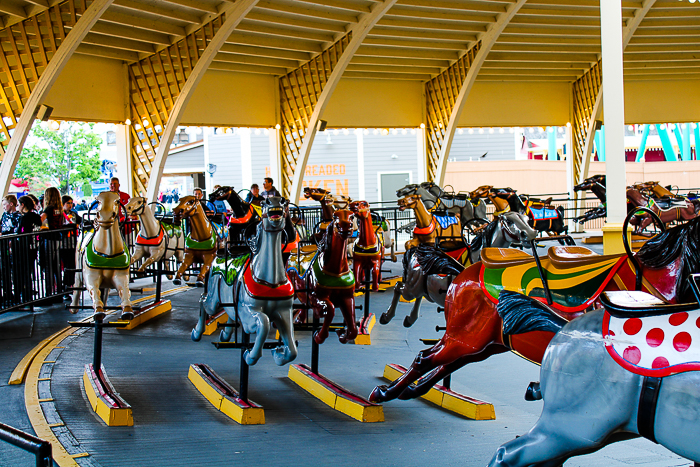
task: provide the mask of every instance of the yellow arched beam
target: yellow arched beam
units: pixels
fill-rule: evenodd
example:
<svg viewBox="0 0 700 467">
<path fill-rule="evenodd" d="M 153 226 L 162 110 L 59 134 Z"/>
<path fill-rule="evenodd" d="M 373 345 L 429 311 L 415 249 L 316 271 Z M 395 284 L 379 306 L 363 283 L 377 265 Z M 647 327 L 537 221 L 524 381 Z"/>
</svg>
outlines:
<svg viewBox="0 0 700 467">
<path fill-rule="evenodd" d="M 471 65 L 452 110 L 445 134 L 437 167 L 436 183 L 443 186 L 447 162 L 456 127 L 468 96 L 471 89 L 485 60 L 497 39 L 513 17 L 526 2 L 526 0 L 518 0 L 517 2 L 509 6 L 506 11 L 500 15 L 496 21 L 480 40 L 481 43 L 480 48 Z"/>
<path fill-rule="evenodd" d="M 33 124 L 39 108 L 64 67 L 84 38 L 106 9 L 112 4 L 113 0 L 94 0 L 70 31 L 52 58 L 29 97 L 8 145 L 3 161 L 0 167 L 0 186 L 3 196 L 8 192 L 17 162 L 27 136 Z"/>
<path fill-rule="evenodd" d="M 588 123 L 584 153 L 582 154 L 584 162 L 577 179 L 574 181 L 578 184 L 583 182 L 589 175 L 589 170 L 592 152 L 592 148 L 596 129 L 596 120 L 600 120 L 603 107 L 602 102 L 603 88 L 602 83 L 597 94 L 595 104 L 591 115 L 591 119 Z M 657 0 L 646 0 L 639 9 L 635 10 L 634 17 L 630 19 L 623 32 L 623 51 L 627 46 L 636 30 L 648 12 Z"/>
<path fill-rule="evenodd" d="M 300 196 L 302 188 L 302 181 L 309 155 L 317 130 L 318 122 L 331 96 L 350 61 L 368 33 L 382 16 L 395 4 L 397 0 L 385 0 L 381 3 L 376 4 L 372 11 L 364 16 L 352 29 L 352 38 L 342 54 L 327 81 L 310 117 L 308 126 L 305 130 L 304 138 L 295 167 L 290 192 L 290 199 L 296 202 Z"/>
<path fill-rule="evenodd" d="M 156 152 L 149 177 L 146 198 L 151 202 L 155 201 L 167 156 L 169 149 L 185 108 L 198 84 L 219 50 L 240 22 L 258 2 L 258 0 L 239 0 L 227 14 L 225 22 L 208 45 L 199 59 L 178 96 L 169 117 Z"/>
</svg>

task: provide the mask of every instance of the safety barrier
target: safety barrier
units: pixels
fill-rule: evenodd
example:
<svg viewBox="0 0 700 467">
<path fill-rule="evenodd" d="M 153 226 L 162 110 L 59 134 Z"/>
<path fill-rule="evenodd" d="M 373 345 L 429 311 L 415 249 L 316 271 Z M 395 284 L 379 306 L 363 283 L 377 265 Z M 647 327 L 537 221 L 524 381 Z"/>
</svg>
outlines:
<svg viewBox="0 0 700 467">
<path fill-rule="evenodd" d="M 52 447 L 49 442 L 33 436 L 7 425 L 0 423 L 0 440 L 4 441 L 10 444 L 22 449 L 35 455 L 37 467 L 51 467 L 53 464 L 52 451 Z"/>
</svg>

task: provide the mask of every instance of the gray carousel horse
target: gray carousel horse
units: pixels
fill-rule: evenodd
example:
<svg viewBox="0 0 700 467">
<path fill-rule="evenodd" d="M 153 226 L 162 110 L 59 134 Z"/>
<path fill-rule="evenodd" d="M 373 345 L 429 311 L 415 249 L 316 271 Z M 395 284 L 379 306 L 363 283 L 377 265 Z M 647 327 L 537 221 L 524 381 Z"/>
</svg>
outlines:
<svg viewBox="0 0 700 467">
<path fill-rule="evenodd" d="M 477 236 L 471 244 L 467 244 L 463 253 L 456 250 L 448 255 L 429 244 L 422 244 L 407 251 L 403 259 L 403 277 L 395 286 L 392 301 L 387 311 L 380 316 L 380 324 L 387 324 L 393 319 L 400 297 L 407 301 L 415 300 L 410 314 L 404 318 L 403 327 L 411 327 L 418 318 L 423 297 L 441 307 L 445 306 L 446 293 L 453 279 L 468 265 L 479 261 L 481 249 L 487 247 L 509 248 L 515 242 L 529 243 L 536 238 L 537 232 L 528 224 L 527 217 L 519 213 L 509 212 L 503 214 L 486 226 Z M 433 273 L 433 269 L 438 270 L 442 269 L 437 265 L 443 265 L 449 272 L 443 276 Z M 453 258 L 462 258 L 463 264 Z"/>
<path fill-rule="evenodd" d="M 137 271 L 142 273 L 148 266 L 161 260 L 166 260 L 175 255 L 180 263 L 184 260 L 185 237 L 181 227 L 165 223 L 157 220 L 151 208 L 143 197 L 133 196 L 124 207 L 128 216 L 138 216 L 140 223 L 140 230 L 136 238 L 131 264 L 135 263 L 145 257 L 146 259 Z"/>
<path fill-rule="evenodd" d="M 130 299 L 129 276 L 130 256 L 121 233 L 118 220 L 120 206 L 118 194 L 113 192 L 102 192 L 97 197 L 98 206 L 96 213 L 94 231 L 85 231 L 78 239 L 78 247 L 76 251 L 76 264 L 82 269 L 76 275 L 75 288 L 72 298 L 72 306 L 77 307 L 83 282 L 92 299 L 95 313 L 104 313 L 104 304 L 102 294 L 114 287 L 118 291 L 121 301 L 122 314 L 121 319 L 132 320 L 134 316 Z M 72 307 L 71 312 L 78 309 Z"/>
<path fill-rule="evenodd" d="M 292 310 L 294 290 L 286 274 L 286 269 L 282 259 L 282 238 L 287 216 L 287 201 L 279 197 L 270 197 L 262 202 L 262 222 L 257 224 L 256 232 L 251 242 L 251 252 L 243 252 L 230 258 L 217 258 L 211 268 L 207 287 L 207 295 L 200 300 L 200 317 L 191 335 L 193 341 L 198 341 L 203 333 L 206 316 L 213 315 L 221 308 L 221 304 L 235 304 L 235 307 L 223 306 L 229 317 L 228 323 L 233 324 L 237 315 L 246 334 L 256 333 L 254 346 L 243 354 L 248 365 L 254 365 L 262 355 L 263 345 L 273 322 L 284 344 L 271 351 L 276 365 L 283 365 L 296 359 L 297 353 L 292 322 Z M 221 341 L 229 341 L 234 327 L 227 327 L 220 335 Z"/>
<path fill-rule="evenodd" d="M 588 313 L 566 324 L 555 336 L 547 348 L 542 364 L 540 393 L 527 389 L 533 399 L 544 398 L 543 411 L 535 426 L 527 433 L 499 447 L 488 466 L 559 466 L 572 456 L 594 452 L 610 443 L 643 436 L 700 465 L 700 375 L 697 348 L 698 328 L 700 324 L 698 304 L 665 305 L 653 296 L 642 292 L 613 292 L 602 298 L 606 308 Z M 613 335 L 611 321 L 616 314 L 623 324 Z M 673 359 L 682 358 L 685 353 L 690 354 L 674 367 L 686 366 L 673 372 Z M 639 334 L 643 343 L 632 341 L 628 334 Z M 656 324 L 641 324 L 650 313 Z M 635 370 L 634 363 L 641 365 L 647 361 L 643 371 Z M 617 345 L 626 350 L 620 354 L 612 349 Z M 669 358 L 654 356 L 662 351 Z M 664 336 L 669 345 L 661 346 Z M 658 327 L 666 328 L 666 336 Z M 637 320 L 636 326 L 626 324 Z M 686 340 L 678 339 L 685 334 Z M 661 357 L 664 363 L 657 364 Z"/>
</svg>

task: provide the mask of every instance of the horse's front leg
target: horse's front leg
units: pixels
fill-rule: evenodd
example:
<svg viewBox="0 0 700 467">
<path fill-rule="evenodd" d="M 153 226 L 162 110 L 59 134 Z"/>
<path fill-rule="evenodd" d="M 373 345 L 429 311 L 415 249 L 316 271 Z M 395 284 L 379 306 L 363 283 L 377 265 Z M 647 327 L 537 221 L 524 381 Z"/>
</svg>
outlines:
<svg viewBox="0 0 700 467">
<path fill-rule="evenodd" d="M 372 276 L 373 283 L 372 284 L 372 291 L 377 292 L 379 289 L 379 284 L 381 281 L 381 265 L 382 261 L 381 260 L 382 256 L 380 255 L 373 261 L 372 266 L 373 275 Z"/>
<path fill-rule="evenodd" d="M 181 279 L 186 270 L 187 271 L 194 261 L 194 253 L 188 250 L 185 254 L 184 259 L 181 263 L 177 271 L 173 280 L 173 284 L 177 285 L 181 285 Z"/>
<path fill-rule="evenodd" d="M 83 263 L 79 247 L 76 250 L 76 261 L 75 263 L 80 270 L 76 272 L 75 279 L 73 286 L 71 305 L 70 311 L 73 315 L 78 312 L 77 306 L 79 305 L 79 300 L 82 293 L 83 281 L 83 271 L 86 266 Z"/>
<path fill-rule="evenodd" d="M 145 249 L 143 245 L 139 245 L 137 244 L 134 249 L 131 260 L 130 265 L 133 265 L 145 256 Z M 138 270 L 141 271 L 141 269 Z"/>
<path fill-rule="evenodd" d="M 272 350 L 273 358 L 276 364 L 280 366 L 290 362 L 296 358 L 298 353 L 293 333 L 292 318 L 293 299 L 291 299 L 277 302 L 273 316 L 275 316 L 274 323 L 279 333 L 284 345 Z"/>
<path fill-rule="evenodd" d="M 150 254 L 148 258 L 144 262 L 138 270 L 140 272 L 144 272 L 146 268 L 147 268 L 152 264 L 160 260 L 164 255 L 166 248 L 165 240 L 157 246 L 150 249 Z"/>
<path fill-rule="evenodd" d="M 257 300 L 253 300 L 253 304 L 242 300 L 238 305 L 239 315 L 244 332 L 248 334 L 256 333 L 256 337 L 253 347 L 244 351 L 244 359 L 249 366 L 254 365 L 262 355 L 263 345 L 269 332 L 270 326 L 270 322 L 269 318 L 262 310 L 262 305 L 257 303 Z"/>
<path fill-rule="evenodd" d="M 399 281 L 395 284 L 391 303 L 386 312 L 381 315 L 379 320 L 380 324 L 385 325 L 391 321 L 395 315 L 396 308 L 400 299 L 402 292 L 403 282 Z"/>
<path fill-rule="evenodd" d="M 210 269 L 213 262 L 216 254 L 216 250 L 211 250 L 213 251 L 202 253 L 202 264 L 199 275 L 197 276 L 196 283 L 197 287 L 203 287 L 204 285 L 205 278 Z"/>
<path fill-rule="evenodd" d="M 356 291 L 362 288 L 362 284 L 364 280 L 363 276 L 364 274 L 364 269 L 362 266 L 361 262 L 358 257 L 353 257 L 353 273 L 355 277 L 355 289 Z"/>
<path fill-rule="evenodd" d="M 113 272 L 113 277 L 112 279 L 116 287 L 121 300 L 122 315 L 121 315 L 120 319 L 125 320 L 130 320 L 134 318 L 134 315 L 130 298 L 131 294 L 129 287 L 129 272 L 128 268 L 123 270 L 117 270 Z"/>
<path fill-rule="evenodd" d="M 345 327 L 343 331 L 337 331 L 340 342 L 344 344 L 351 340 L 355 339 L 357 337 L 358 331 L 355 319 L 355 304 L 353 292 L 351 288 L 350 290 L 337 293 L 336 298 L 340 298 L 339 307 L 344 317 Z M 343 296 L 337 296 L 342 292 Z"/>
<path fill-rule="evenodd" d="M 335 314 L 335 309 L 334 305 L 330 300 L 328 296 L 321 298 L 320 297 L 316 298 L 312 295 L 308 295 L 312 300 L 312 305 L 314 312 L 320 319 L 323 318 L 322 327 L 313 334 L 314 341 L 318 344 L 322 344 L 327 338 L 329 334 L 329 329 Z"/>
<path fill-rule="evenodd" d="M 412 326 L 418 318 L 421 304 L 423 296 L 421 295 L 416 297 L 413 306 L 409 315 L 404 318 L 403 326 L 407 328 Z"/>
<path fill-rule="evenodd" d="M 90 268 L 86 265 L 83 265 L 83 274 L 85 286 L 93 302 L 93 308 L 95 313 L 104 313 L 104 304 L 101 298 L 101 293 L 100 288 L 102 281 L 101 271 Z"/>
</svg>

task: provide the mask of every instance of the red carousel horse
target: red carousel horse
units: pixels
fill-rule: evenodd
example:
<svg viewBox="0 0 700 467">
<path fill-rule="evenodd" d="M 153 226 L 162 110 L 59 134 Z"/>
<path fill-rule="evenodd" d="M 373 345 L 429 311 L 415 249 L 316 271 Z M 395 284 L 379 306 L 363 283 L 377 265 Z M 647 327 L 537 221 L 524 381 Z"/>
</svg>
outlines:
<svg viewBox="0 0 700 467">
<path fill-rule="evenodd" d="M 693 219 L 698 216 L 698 210 L 700 203 L 695 201 L 679 200 L 675 203 L 668 203 L 664 204 L 652 197 L 646 198 L 634 186 L 627 189 L 628 210 L 634 210 L 635 207 L 642 207 L 647 206 L 658 216 L 664 224 L 676 221 L 685 221 Z M 645 215 L 639 223 L 638 231 L 643 230 L 652 223 L 652 219 L 649 215 Z"/>
<path fill-rule="evenodd" d="M 356 338 L 358 331 L 355 318 L 355 278 L 349 267 L 346 253 L 348 240 L 354 229 L 350 220 L 351 210 L 340 209 L 333 212 L 333 219 L 326 229 L 317 251 L 312 251 L 306 254 L 301 251 L 291 255 L 287 268 L 288 274 L 294 285 L 296 297 L 303 303 L 309 303 L 317 317 L 324 318 L 322 328 L 314 334 L 314 341 L 319 344 L 323 343 L 328 336 L 330 326 L 333 320 L 336 306 L 341 309 L 345 324 L 344 330 L 338 330 L 339 342 L 344 343 Z"/>
<path fill-rule="evenodd" d="M 546 258 L 541 258 L 542 271 L 547 281 L 543 283 L 534 258 L 518 250 L 490 248 L 482 251 L 482 261 L 470 266 L 457 276 L 448 290 L 445 307 L 446 332 L 433 347 L 420 352 L 406 373 L 390 384 L 376 387 L 370 395 L 370 400 L 376 402 L 396 399 L 408 399 L 424 395 L 437 382 L 468 363 L 481 361 L 493 355 L 510 350 L 533 362 L 541 362 L 546 348 L 554 335 L 564 324 L 597 305 L 600 292 L 612 290 L 643 290 L 669 303 L 693 299 L 687 279 L 691 273 L 700 271 L 700 219 L 696 219 L 668 230 L 648 241 L 637 254 L 600 256 L 582 247 L 551 247 Z M 427 270 L 426 274 L 441 272 Z"/>
<path fill-rule="evenodd" d="M 365 273 L 371 274 L 372 286 L 372 291 L 378 291 L 381 280 L 381 267 L 384 251 L 383 236 L 377 236 L 372 220 L 369 204 L 365 201 L 356 201 L 349 204 L 349 208 L 354 214 L 358 224 L 359 234 L 353 250 L 353 270 L 356 281 L 356 288 L 359 289 L 364 281 L 370 279 L 370 277 L 365 277 Z"/>
</svg>

